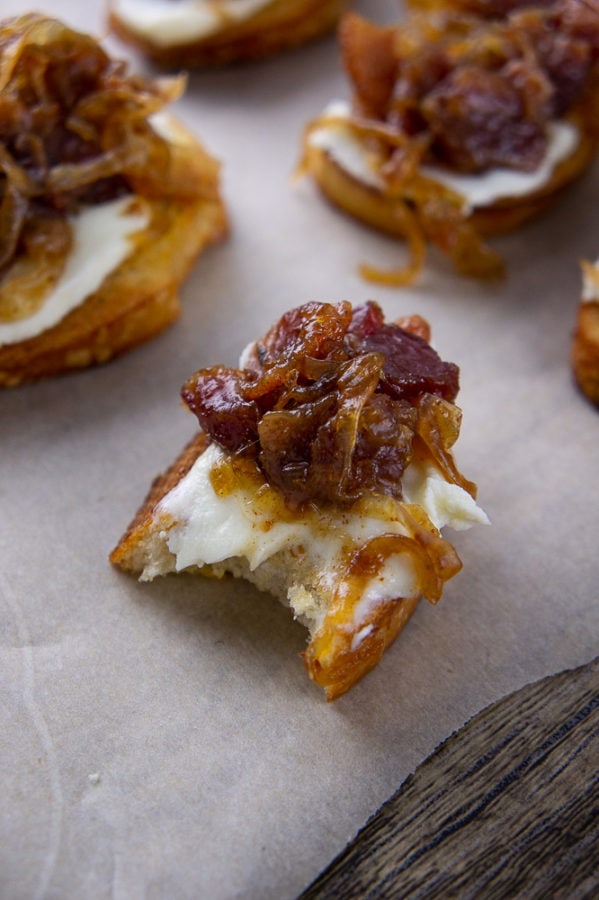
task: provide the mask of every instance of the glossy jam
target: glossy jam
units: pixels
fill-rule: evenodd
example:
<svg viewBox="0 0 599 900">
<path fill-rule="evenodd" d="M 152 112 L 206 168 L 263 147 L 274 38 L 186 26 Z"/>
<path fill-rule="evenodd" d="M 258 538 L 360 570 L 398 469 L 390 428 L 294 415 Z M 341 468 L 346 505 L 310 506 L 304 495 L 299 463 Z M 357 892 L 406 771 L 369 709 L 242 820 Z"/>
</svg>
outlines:
<svg viewBox="0 0 599 900">
<path fill-rule="evenodd" d="M 293 508 L 306 503 L 351 503 L 368 492 L 402 497 L 402 475 L 416 451 L 433 457 L 454 482 L 460 479 L 452 463 L 450 449 L 459 428 L 459 412 L 453 403 L 458 390 L 458 368 L 442 360 L 422 336 L 396 324 L 385 323 L 380 307 L 371 302 L 353 311 L 349 304 L 310 303 L 286 313 L 246 355 L 243 369 L 216 367 L 197 371 L 183 387 L 182 396 L 206 433 L 232 454 L 256 461 L 271 485 L 278 488 Z M 413 320 L 415 329 L 422 333 L 422 321 Z"/>
</svg>

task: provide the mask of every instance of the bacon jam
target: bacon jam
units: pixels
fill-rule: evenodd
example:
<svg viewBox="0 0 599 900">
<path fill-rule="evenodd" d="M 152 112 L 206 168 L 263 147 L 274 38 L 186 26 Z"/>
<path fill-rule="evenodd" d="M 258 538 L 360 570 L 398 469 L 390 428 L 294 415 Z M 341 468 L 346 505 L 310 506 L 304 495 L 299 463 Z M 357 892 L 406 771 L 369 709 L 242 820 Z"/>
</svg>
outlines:
<svg viewBox="0 0 599 900">
<path fill-rule="evenodd" d="M 68 217 L 84 205 L 101 203 L 131 192 L 150 197 L 163 195 L 168 174 L 169 151 L 167 142 L 155 132 L 147 118 L 182 93 L 183 79 L 152 80 L 129 74 L 125 63 L 112 60 L 92 37 L 74 31 L 57 21 L 35 13 L 0 21 L 0 290 L 14 277 L 19 279 L 19 292 L 23 292 L 24 314 L 30 314 L 27 293 L 55 279 L 62 268 L 71 243 Z"/>
<path fill-rule="evenodd" d="M 385 323 L 381 308 L 373 301 L 353 310 L 347 301 L 335 304 L 311 302 L 290 311 L 244 354 L 241 368 L 214 367 L 199 370 L 182 387 L 182 397 L 206 433 L 234 457 L 255 461 L 269 484 L 279 490 L 290 508 L 327 504 L 348 505 L 365 496 L 375 494 L 402 499 L 402 475 L 413 458 L 430 459 L 449 481 L 465 488 L 474 496 L 475 486 L 460 476 L 450 450 L 459 433 L 461 413 L 454 403 L 460 383 L 457 365 L 443 361 L 428 343 L 428 325 L 418 317 L 402 320 L 401 324 Z"/>
<path fill-rule="evenodd" d="M 499 165 L 527 172 L 537 168 L 546 150 L 548 122 L 561 117 L 586 98 L 598 74 L 599 48 L 599 4 L 594 0 L 560 0 L 525 4 L 522 0 L 453 0 L 433 2 L 433 10 L 414 14 L 396 28 L 379 28 L 355 15 L 347 15 L 340 30 L 344 63 L 353 84 L 355 111 L 386 124 L 410 138 L 419 138 L 424 159 L 464 173 L 477 173 Z M 589 123 L 595 123 L 597 101 L 584 107 Z"/>
</svg>

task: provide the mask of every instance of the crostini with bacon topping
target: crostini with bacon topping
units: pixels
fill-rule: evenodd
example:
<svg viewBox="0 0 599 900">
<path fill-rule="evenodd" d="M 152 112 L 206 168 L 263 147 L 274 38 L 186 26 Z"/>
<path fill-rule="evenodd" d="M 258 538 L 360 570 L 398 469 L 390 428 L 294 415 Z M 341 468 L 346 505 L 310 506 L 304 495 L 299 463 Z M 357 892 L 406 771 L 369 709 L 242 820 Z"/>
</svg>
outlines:
<svg viewBox="0 0 599 900">
<path fill-rule="evenodd" d="M 0 372 L 0 386 L 11 386 L 102 362 L 156 335 L 179 315 L 178 289 L 203 247 L 227 234 L 227 217 L 219 191 L 219 165 L 190 132 L 164 110 L 167 104 L 176 99 L 184 88 L 184 78 L 152 80 L 128 73 L 126 64 L 111 59 L 96 40 L 48 17 L 33 14 L 0 22 Z"/>
<path fill-rule="evenodd" d="M 389 273 L 365 265 L 362 273 L 372 280 L 395 284 L 411 283 L 422 268 L 428 242 L 447 253 L 458 273 L 475 277 L 494 277 L 503 273 L 503 259 L 485 243 L 487 237 L 507 232 L 543 212 L 593 160 L 597 147 L 599 112 L 599 8 L 596 1 L 560 0 L 524 6 L 517 0 L 435 0 L 414 4 L 406 19 L 395 27 L 379 27 L 350 12 L 339 26 L 342 57 L 353 90 L 351 102 L 334 102 L 306 128 L 302 170 L 310 174 L 327 197 L 344 211 L 381 231 L 407 240 L 411 254 L 407 266 Z"/>
<path fill-rule="evenodd" d="M 372 302 L 353 309 L 349 303 L 310 303 L 288 311 L 263 337 L 244 350 L 238 368 L 216 366 L 199 370 L 182 387 L 183 400 L 199 420 L 200 430 L 170 469 L 155 482 L 146 500 L 111 555 L 114 565 L 145 580 L 181 571 L 241 577 L 279 598 L 309 630 L 310 640 L 302 656 L 309 675 L 333 701 L 373 668 L 410 618 L 421 596 L 436 604 L 446 582 L 462 567 L 454 546 L 440 534 L 445 525 L 461 530 L 488 520 L 475 501 L 476 487 L 460 473 L 451 451 L 460 431 L 461 412 L 455 404 L 459 379 L 457 365 L 443 361 L 429 343 L 429 324 L 417 316 L 386 324 L 380 307 Z"/>
</svg>

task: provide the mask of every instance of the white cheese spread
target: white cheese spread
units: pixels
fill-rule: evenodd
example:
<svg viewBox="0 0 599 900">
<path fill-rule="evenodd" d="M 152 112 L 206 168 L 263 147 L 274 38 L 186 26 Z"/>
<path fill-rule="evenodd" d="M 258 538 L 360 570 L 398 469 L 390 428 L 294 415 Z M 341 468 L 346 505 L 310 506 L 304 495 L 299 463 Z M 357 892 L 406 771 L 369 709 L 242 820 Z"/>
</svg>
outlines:
<svg viewBox="0 0 599 900">
<path fill-rule="evenodd" d="M 273 0 L 113 0 L 112 11 L 125 26 L 159 47 L 188 44 L 215 34 L 226 25 L 239 23 L 250 18 L 264 8 L 272 4 Z"/>
<path fill-rule="evenodd" d="M 335 589 L 343 562 L 343 553 L 349 542 L 357 548 L 382 534 L 407 534 L 400 516 L 395 520 L 387 513 L 381 517 L 361 515 L 345 510 L 308 510 L 286 521 L 267 521 L 249 490 L 242 488 L 223 496 L 217 495 L 211 483 L 210 472 L 223 457 L 224 451 L 212 443 L 200 456 L 187 474 L 160 502 L 155 512 L 156 519 L 169 524 L 161 534 L 174 558 L 176 571 L 206 564 L 216 564 L 235 557 L 246 559 L 252 571 L 282 550 L 292 551 L 295 556 L 309 560 L 311 570 L 317 571 L 320 585 L 329 592 Z M 488 523 L 487 516 L 466 491 L 455 485 L 447 484 L 433 466 L 414 465 L 408 466 L 409 476 L 404 479 L 405 502 L 421 504 L 438 529 L 447 524 L 463 530 L 475 523 Z M 419 595 L 418 579 L 409 555 L 393 555 L 365 587 L 353 619 L 358 624 L 364 620 L 376 604 L 397 597 L 414 597 Z M 145 581 L 159 573 L 149 562 L 142 576 Z M 291 585 L 288 592 L 291 602 L 297 586 Z"/>
<path fill-rule="evenodd" d="M 193 135 L 167 110 L 162 110 L 151 115 L 148 120 L 156 134 L 171 145 L 184 146 L 191 144 L 194 140 Z"/>
<path fill-rule="evenodd" d="M 60 322 L 68 313 L 83 302 L 100 287 L 105 278 L 125 260 L 132 250 L 131 236 L 148 226 L 150 215 L 149 208 L 136 197 L 128 196 L 85 208 L 70 220 L 73 231 L 73 245 L 60 278 L 39 309 L 32 315 L 22 319 L 0 324 L 0 346 L 33 338 Z"/>
<path fill-rule="evenodd" d="M 557 165 L 573 153 L 581 138 L 575 126 L 565 121 L 556 121 L 549 124 L 547 152 L 539 167 L 533 172 L 526 173 L 504 168 L 495 168 L 477 175 L 455 174 L 444 168 L 435 166 L 421 166 L 421 174 L 446 186 L 463 198 L 463 212 L 467 213 L 474 209 L 491 205 L 501 200 L 527 196 L 548 184 Z M 352 177 L 373 188 L 384 189 L 386 183 L 369 163 L 367 152 L 354 132 L 341 121 L 331 121 L 330 125 L 325 123 L 313 130 L 309 137 L 310 144 L 327 152 Z M 341 119 L 350 117 L 350 105 L 343 101 L 338 101 L 326 107 L 324 115 Z"/>
</svg>

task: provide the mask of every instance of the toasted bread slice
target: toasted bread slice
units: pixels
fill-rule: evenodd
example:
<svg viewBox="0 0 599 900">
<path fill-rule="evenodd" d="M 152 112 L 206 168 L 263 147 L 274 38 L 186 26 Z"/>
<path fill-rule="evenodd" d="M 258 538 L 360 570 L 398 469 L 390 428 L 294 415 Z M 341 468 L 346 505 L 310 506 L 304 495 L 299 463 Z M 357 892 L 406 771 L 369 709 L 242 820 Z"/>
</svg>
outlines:
<svg viewBox="0 0 599 900">
<path fill-rule="evenodd" d="M 576 381 L 584 395 L 594 404 L 599 407 L 599 264 L 584 263 L 584 291 L 578 311 L 576 326 L 572 343 L 572 362 L 573 370 Z"/>
<path fill-rule="evenodd" d="M 333 29 L 342 11 L 347 4 L 347 0 L 272 0 L 253 4 L 247 12 L 236 13 L 235 3 L 182 2 L 177 10 L 168 9 L 168 0 L 164 0 L 160 6 L 148 4 L 145 9 L 143 0 L 111 0 L 109 11 L 109 23 L 114 32 L 124 40 L 134 45 L 155 63 L 168 68 L 192 68 L 211 67 L 263 58 L 311 41 Z M 215 20 L 204 29 L 196 26 L 198 13 L 204 20 L 208 14 Z M 168 21 L 174 13 L 179 24 L 174 26 Z"/>
<path fill-rule="evenodd" d="M 460 529 L 488 519 L 474 502 L 475 486 L 464 479 L 453 463 L 450 449 L 459 429 L 460 413 L 451 400 L 457 390 L 457 368 L 440 360 L 427 342 L 428 324 L 418 316 L 385 326 L 379 306 L 371 303 L 352 311 L 349 304 L 313 304 L 292 310 L 243 355 L 242 369 L 213 368 L 200 370 L 184 385 L 182 396 L 204 426 L 165 474 L 156 479 L 145 501 L 110 556 L 112 564 L 145 580 L 179 571 L 243 578 L 280 599 L 309 630 L 310 640 L 302 656 L 309 675 L 333 701 L 373 668 L 410 618 L 421 596 L 436 603 L 446 582 L 462 568 L 454 548 L 439 533 L 444 524 Z"/>
</svg>

